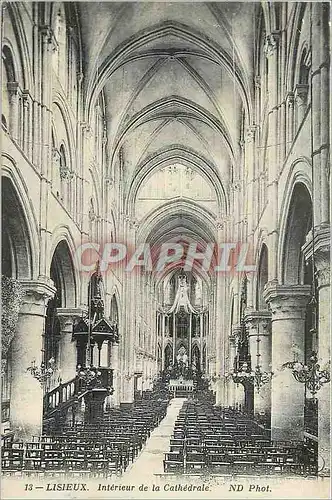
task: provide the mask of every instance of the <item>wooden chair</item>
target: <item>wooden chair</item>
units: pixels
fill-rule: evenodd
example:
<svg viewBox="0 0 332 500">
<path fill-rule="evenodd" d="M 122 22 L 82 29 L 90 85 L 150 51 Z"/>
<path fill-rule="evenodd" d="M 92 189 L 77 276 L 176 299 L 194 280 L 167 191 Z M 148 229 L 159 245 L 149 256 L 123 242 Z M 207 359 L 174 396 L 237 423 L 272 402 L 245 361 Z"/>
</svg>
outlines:
<svg viewBox="0 0 332 500">
<path fill-rule="evenodd" d="M 189 473 L 202 471 L 206 464 L 205 458 L 205 454 L 201 452 L 196 451 L 192 451 L 188 452 L 188 450 L 186 454 L 185 465 L 185 472 Z"/>
<path fill-rule="evenodd" d="M 166 453 L 165 458 L 163 462 L 164 468 L 164 472 L 184 472 L 184 458 L 183 454 L 179 453 L 175 453 L 171 452 L 173 453 Z"/>
</svg>

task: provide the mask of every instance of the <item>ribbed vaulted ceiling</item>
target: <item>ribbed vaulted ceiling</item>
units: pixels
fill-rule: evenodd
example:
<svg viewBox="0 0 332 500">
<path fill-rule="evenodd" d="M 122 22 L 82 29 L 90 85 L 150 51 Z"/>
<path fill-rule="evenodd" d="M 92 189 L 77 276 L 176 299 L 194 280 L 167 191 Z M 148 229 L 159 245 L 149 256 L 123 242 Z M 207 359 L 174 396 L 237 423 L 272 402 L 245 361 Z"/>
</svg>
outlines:
<svg viewBox="0 0 332 500">
<path fill-rule="evenodd" d="M 239 162 L 241 129 L 244 118 L 248 125 L 251 121 L 251 98 L 253 75 L 255 4 L 241 3 L 105 3 L 81 3 L 81 13 L 87 63 L 85 77 L 88 106 L 86 112 L 90 113 L 102 90 L 105 98 L 110 173 L 118 158 L 120 149 L 123 160 L 125 187 L 124 195 L 128 202 L 133 203 L 142 183 L 159 168 L 166 168 L 177 163 L 186 165 L 212 182 L 217 192 L 217 208 L 209 217 L 217 219 L 226 214 L 231 172 L 235 173 Z M 150 227 L 144 229 L 146 233 L 154 234 L 155 223 L 159 239 L 172 238 L 177 227 L 181 227 L 181 235 L 187 230 L 191 237 L 194 233 L 206 239 L 210 229 L 196 215 L 197 210 L 190 199 L 174 199 L 160 204 L 160 214 L 148 214 L 143 224 L 149 220 Z"/>
</svg>

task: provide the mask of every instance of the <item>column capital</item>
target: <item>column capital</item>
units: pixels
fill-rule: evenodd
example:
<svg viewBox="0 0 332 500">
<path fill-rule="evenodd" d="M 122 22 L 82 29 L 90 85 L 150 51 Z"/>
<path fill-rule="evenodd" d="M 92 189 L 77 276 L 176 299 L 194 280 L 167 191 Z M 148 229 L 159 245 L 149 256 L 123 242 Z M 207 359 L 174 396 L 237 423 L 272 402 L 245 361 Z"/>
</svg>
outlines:
<svg viewBox="0 0 332 500">
<path fill-rule="evenodd" d="M 293 107 L 294 105 L 295 97 L 293 92 L 288 92 L 286 96 L 286 100 L 285 98 L 286 103 L 288 106 L 289 107 Z"/>
<path fill-rule="evenodd" d="M 19 83 L 15 81 L 12 81 L 7 83 L 7 89 L 11 97 L 13 97 L 18 96 L 19 90 Z"/>
<path fill-rule="evenodd" d="M 239 324 L 237 324 L 232 326 L 232 330 L 231 334 L 236 336 L 240 335 L 242 330 L 242 326 Z"/>
<path fill-rule="evenodd" d="M 318 284 L 318 288 L 320 289 L 324 287 L 329 287 L 330 285 L 331 280 L 330 273 L 330 268 L 331 267 L 327 266 L 324 268 L 320 269 L 316 272 Z"/>
<path fill-rule="evenodd" d="M 43 25 L 41 26 L 40 27 L 40 32 L 43 38 L 45 44 L 49 45 L 50 52 L 54 52 L 58 50 L 58 44 L 53 30 L 51 26 L 49 25 Z"/>
<path fill-rule="evenodd" d="M 256 133 L 258 129 L 258 125 L 252 125 L 248 127 L 246 131 L 245 141 L 246 143 L 250 143 L 254 141 Z"/>
<path fill-rule="evenodd" d="M 93 134 L 91 125 L 87 122 L 83 122 L 85 121 L 81 122 L 81 126 L 82 130 L 84 133 L 87 139 L 93 138 L 92 137 Z"/>
<path fill-rule="evenodd" d="M 321 288 L 325 286 L 330 286 L 330 229 L 328 225 L 322 225 L 314 229 L 314 239 L 312 231 L 310 231 L 307 236 L 306 241 L 302 248 L 306 261 L 310 261 L 314 250 L 314 258 L 318 283 L 318 288 Z"/>
<path fill-rule="evenodd" d="M 232 333 L 229 336 L 229 340 L 230 344 L 236 346 L 237 338 L 237 336 Z"/>
<path fill-rule="evenodd" d="M 268 303 L 272 313 L 272 321 L 278 319 L 304 319 L 305 311 L 307 305 L 311 294 L 311 285 L 296 285 L 298 284 L 290 285 L 281 285 L 274 279 L 266 284 L 263 295 L 265 301 Z"/>
<path fill-rule="evenodd" d="M 266 57 L 270 57 L 275 54 L 278 46 L 279 40 L 279 33 L 273 32 L 268 34 L 267 34 L 265 38 L 264 51 Z"/>
<path fill-rule="evenodd" d="M 242 331 L 242 326 L 240 325 L 233 325 L 229 337 L 230 342 L 235 344 L 237 343 Z"/>
<path fill-rule="evenodd" d="M 107 186 L 110 188 L 114 186 L 114 178 L 110 176 L 111 177 L 106 177 L 105 180 L 106 187 Z"/>
<path fill-rule="evenodd" d="M 56 168 L 60 168 L 60 151 L 56 148 L 52 148 L 52 158 L 53 164 Z"/>
<path fill-rule="evenodd" d="M 241 191 L 241 181 L 239 180 L 234 180 L 234 181 L 231 186 L 231 188 L 233 192 L 237 192 Z"/>
<path fill-rule="evenodd" d="M 308 96 L 308 92 L 309 86 L 306 84 L 297 84 L 294 89 L 294 100 L 296 101 L 298 105 L 302 105 L 307 103 Z"/>
<path fill-rule="evenodd" d="M 218 232 L 219 231 L 221 232 L 219 233 L 222 237 L 222 231 L 226 231 L 228 226 L 231 221 L 231 217 L 227 215 L 220 215 L 215 221 L 215 226 Z"/>
<path fill-rule="evenodd" d="M 254 78 L 254 83 L 256 88 L 261 88 L 261 83 L 262 83 L 261 79 L 262 80 L 260 75 L 255 75 Z"/>
<path fill-rule="evenodd" d="M 21 94 L 22 94 L 23 104 L 26 108 L 29 104 L 29 100 L 30 102 L 32 98 L 29 90 L 25 89 L 26 90 L 23 90 Z"/>
<path fill-rule="evenodd" d="M 57 315 L 59 319 L 61 326 L 62 329 L 66 329 L 66 327 L 68 327 L 72 328 L 72 325 L 75 319 L 77 319 L 81 317 L 88 312 L 86 307 L 79 307 L 77 308 L 57 308 Z"/>
<path fill-rule="evenodd" d="M 135 229 L 135 230 L 139 228 L 139 223 L 137 219 L 135 218 L 130 218 L 128 222 L 129 222 L 130 229 Z"/>
<path fill-rule="evenodd" d="M 251 310 L 253 311 L 246 311 L 244 317 L 244 321 L 249 335 L 270 335 L 271 331 L 271 311 L 267 310 L 263 310 L 259 311 Z"/>
<path fill-rule="evenodd" d="M 53 298 L 56 292 L 56 288 L 55 288 L 52 280 L 46 277 L 40 277 L 39 280 L 26 280 L 24 279 L 20 281 L 23 289 L 24 293 L 23 301 L 20 313 L 23 314 L 27 314 L 40 315 L 44 316 L 46 312 L 46 307 L 50 299 Z"/>
</svg>

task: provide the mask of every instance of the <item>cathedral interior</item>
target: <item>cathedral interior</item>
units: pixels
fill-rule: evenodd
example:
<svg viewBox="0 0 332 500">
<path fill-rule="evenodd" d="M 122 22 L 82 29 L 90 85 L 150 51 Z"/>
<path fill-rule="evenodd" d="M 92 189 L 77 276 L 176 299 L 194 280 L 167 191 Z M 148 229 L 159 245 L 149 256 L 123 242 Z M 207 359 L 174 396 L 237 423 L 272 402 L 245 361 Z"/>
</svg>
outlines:
<svg viewBox="0 0 332 500">
<path fill-rule="evenodd" d="M 4 472 L 83 470 L 106 475 L 125 471 L 129 463 L 138 459 L 152 429 L 158 428 L 167 413 L 177 407 L 169 448 L 163 451 L 164 472 L 236 471 L 317 476 L 330 475 L 330 108 L 329 3 L 320 2 L 246 2 L 194 3 L 112 2 L 16 2 L 2 2 L 2 468 Z M 94 245 L 149 249 L 130 271 L 110 253 L 107 263 L 92 258 Z M 158 251 L 165 248 L 185 250 L 177 260 L 167 253 L 170 264 L 158 269 Z M 78 436 L 99 442 L 85 449 L 78 447 Z M 85 266 L 77 265 L 78 248 L 87 248 Z M 208 265 L 204 265 L 210 247 L 223 249 L 224 260 L 213 251 Z M 186 265 L 191 249 L 195 249 L 192 265 Z"/>
</svg>

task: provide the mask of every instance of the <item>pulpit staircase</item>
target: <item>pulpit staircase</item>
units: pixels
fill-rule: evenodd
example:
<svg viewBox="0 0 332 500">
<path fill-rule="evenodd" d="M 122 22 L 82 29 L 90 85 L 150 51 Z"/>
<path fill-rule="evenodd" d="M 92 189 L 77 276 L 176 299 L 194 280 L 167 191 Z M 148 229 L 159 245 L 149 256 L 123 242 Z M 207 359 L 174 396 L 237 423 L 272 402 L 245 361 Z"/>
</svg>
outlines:
<svg viewBox="0 0 332 500">
<path fill-rule="evenodd" d="M 57 387 L 45 394 L 43 402 L 43 432 L 47 433 L 59 430 L 69 422 L 73 425 L 77 418 L 79 409 L 81 406 L 83 398 L 86 406 L 85 417 L 85 421 L 94 421 L 102 415 L 105 397 L 111 393 L 113 378 L 113 370 L 104 368 L 98 368 L 101 374 L 96 383 L 87 385 L 84 381 L 77 376 L 64 383 L 60 383 Z"/>
</svg>

